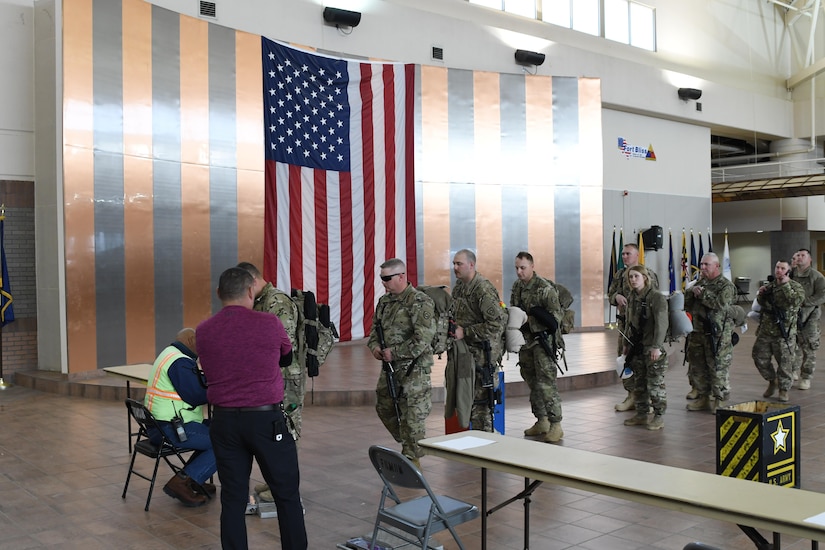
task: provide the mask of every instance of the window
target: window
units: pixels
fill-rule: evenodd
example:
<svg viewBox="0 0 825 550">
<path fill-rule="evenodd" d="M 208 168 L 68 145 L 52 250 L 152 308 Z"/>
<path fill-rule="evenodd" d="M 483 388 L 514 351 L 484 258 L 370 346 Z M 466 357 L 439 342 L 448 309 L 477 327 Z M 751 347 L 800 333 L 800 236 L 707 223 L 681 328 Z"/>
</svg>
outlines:
<svg viewBox="0 0 825 550">
<path fill-rule="evenodd" d="M 652 51 L 656 50 L 656 26 L 655 9 L 633 0 L 466 0 L 471 3 L 531 18 L 538 18 L 545 22 L 630 45 Z"/>
</svg>

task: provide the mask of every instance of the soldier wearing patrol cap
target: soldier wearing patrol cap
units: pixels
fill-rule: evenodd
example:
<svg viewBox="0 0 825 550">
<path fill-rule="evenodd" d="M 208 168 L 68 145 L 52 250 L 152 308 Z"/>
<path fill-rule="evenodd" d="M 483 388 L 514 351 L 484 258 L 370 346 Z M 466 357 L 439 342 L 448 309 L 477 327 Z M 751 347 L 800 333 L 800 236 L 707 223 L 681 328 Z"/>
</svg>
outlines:
<svg viewBox="0 0 825 550">
<path fill-rule="evenodd" d="M 425 437 L 426 419 L 432 408 L 431 372 L 433 363 L 431 343 L 435 334 L 436 327 L 433 301 L 424 293 L 414 288 L 407 280 L 405 263 L 397 257 L 384 262 L 380 267 L 380 278 L 387 292 L 379 300 L 374 313 L 371 331 L 367 344 L 375 359 L 389 364 L 390 374 L 385 367 L 378 380 L 376 391 L 377 396 L 376 411 L 380 419 L 394 439 L 402 445 L 402 453 L 417 465 L 423 453 L 417 442 Z M 383 347 L 380 341 L 379 326 L 384 338 Z M 390 383 L 395 385 L 395 391 L 391 392 Z"/>
</svg>

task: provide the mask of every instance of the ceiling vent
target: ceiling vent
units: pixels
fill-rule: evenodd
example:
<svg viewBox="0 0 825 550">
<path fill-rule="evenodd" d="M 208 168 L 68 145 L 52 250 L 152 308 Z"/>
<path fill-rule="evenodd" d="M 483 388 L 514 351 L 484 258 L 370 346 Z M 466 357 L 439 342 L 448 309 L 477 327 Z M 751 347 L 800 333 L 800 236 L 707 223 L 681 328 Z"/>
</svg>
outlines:
<svg viewBox="0 0 825 550">
<path fill-rule="evenodd" d="M 443 47 L 437 46 L 432 46 L 431 51 L 431 59 L 437 61 L 443 61 L 444 58 L 443 55 L 444 54 Z"/>
<path fill-rule="evenodd" d="M 216 3 L 208 1 L 200 0 L 199 3 L 199 16 L 204 18 L 215 19 L 217 18 L 216 13 Z"/>
</svg>

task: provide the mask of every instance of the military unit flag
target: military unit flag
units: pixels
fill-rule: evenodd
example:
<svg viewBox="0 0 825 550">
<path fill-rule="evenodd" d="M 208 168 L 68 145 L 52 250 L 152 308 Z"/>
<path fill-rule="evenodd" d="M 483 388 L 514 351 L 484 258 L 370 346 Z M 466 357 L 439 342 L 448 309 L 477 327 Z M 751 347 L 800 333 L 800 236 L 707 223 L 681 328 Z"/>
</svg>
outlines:
<svg viewBox="0 0 825 550">
<path fill-rule="evenodd" d="M 12 305 L 13 299 L 9 282 L 8 270 L 4 245 L 4 224 L 5 216 L 0 216 L 0 260 L 2 264 L 0 286 L 0 326 L 3 326 L 14 321 L 14 314 Z"/>
<path fill-rule="evenodd" d="M 616 241 L 616 230 L 614 225 L 613 232 L 611 249 L 610 266 L 608 276 L 608 288 L 612 285 L 617 269 Z"/>
<path fill-rule="evenodd" d="M 669 289 L 670 295 L 676 291 L 676 285 L 674 263 L 673 252 L 674 254 L 672 239 L 672 233 L 673 232 L 669 231 L 669 253 L 668 257 L 669 267 Z"/>
</svg>

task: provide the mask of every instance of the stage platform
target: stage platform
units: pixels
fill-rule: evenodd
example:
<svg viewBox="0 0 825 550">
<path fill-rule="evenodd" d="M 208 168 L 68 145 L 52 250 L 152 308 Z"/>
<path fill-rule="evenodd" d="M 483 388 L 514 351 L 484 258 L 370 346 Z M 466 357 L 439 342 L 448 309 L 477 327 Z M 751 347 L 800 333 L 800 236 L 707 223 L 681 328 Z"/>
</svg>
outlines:
<svg viewBox="0 0 825 550">
<path fill-rule="evenodd" d="M 365 340 L 336 344 L 316 378 L 307 380 L 306 406 L 351 406 L 372 405 L 375 401 L 375 386 L 381 371 L 381 364 L 374 359 L 365 344 Z M 574 332 L 565 336 L 568 371 L 557 379 L 560 391 L 619 384 L 615 369 L 615 361 L 617 332 L 608 330 Z M 123 400 L 126 396 L 126 381 L 98 371 L 82 376 L 70 376 L 50 371 L 34 370 L 14 373 L 14 384 L 46 392 L 108 400 Z M 528 396 L 528 389 L 519 372 L 517 354 L 506 354 L 503 360 L 507 397 Z M 444 376 L 446 353 L 441 359 L 435 358 L 432 376 L 433 402 L 440 403 L 445 400 Z M 145 389 L 139 384 L 131 383 L 131 397 L 142 397 Z"/>
</svg>

